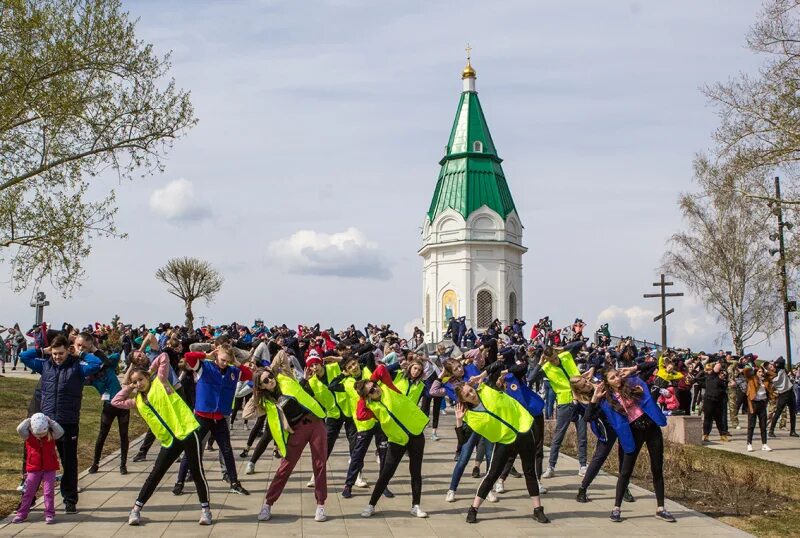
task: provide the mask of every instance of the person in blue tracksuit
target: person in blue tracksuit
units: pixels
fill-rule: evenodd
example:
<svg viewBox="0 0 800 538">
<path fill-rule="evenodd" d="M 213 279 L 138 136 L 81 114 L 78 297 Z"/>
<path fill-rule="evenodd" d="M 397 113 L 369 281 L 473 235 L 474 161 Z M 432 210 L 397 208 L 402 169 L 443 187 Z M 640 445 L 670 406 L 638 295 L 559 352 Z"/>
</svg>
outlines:
<svg viewBox="0 0 800 538">
<path fill-rule="evenodd" d="M 94 450 L 93 462 L 88 471 L 91 474 L 97 473 L 104 444 L 115 419 L 118 423 L 120 446 L 120 457 L 119 472 L 123 475 L 127 474 L 127 459 L 129 444 L 129 432 L 130 410 L 114 407 L 110 402 L 122 388 L 117 375 L 117 370 L 121 356 L 117 353 L 107 356 L 97 347 L 95 337 L 87 332 L 82 332 L 75 340 L 76 350 L 83 352 L 92 353 L 103 361 L 103 365 L 100 370 L 86 380 L 100 393 L 102 404 L 100 426 Z"/>
</svg>

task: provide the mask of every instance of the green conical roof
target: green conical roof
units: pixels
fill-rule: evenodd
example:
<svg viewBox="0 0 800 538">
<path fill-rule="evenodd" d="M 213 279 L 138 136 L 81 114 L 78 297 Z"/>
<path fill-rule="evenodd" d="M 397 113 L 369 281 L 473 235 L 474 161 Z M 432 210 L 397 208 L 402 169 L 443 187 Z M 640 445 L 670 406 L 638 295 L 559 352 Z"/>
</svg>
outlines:
<svg viewBox="0 0 800 538">
<path fill-rule="evenodd" d="M 441 169 L 428 214 L 429 221 L 433 221 L 439 213 L 451 207 L 466 219 L 474 211 L 485 205 L 492 209 L 505 219 L 515 206 L 502 169 L 501 160 L 498 156 L 476 92 L 467 90 L 462 92 L 445 155 L 440 162 Z"/>
</svg>

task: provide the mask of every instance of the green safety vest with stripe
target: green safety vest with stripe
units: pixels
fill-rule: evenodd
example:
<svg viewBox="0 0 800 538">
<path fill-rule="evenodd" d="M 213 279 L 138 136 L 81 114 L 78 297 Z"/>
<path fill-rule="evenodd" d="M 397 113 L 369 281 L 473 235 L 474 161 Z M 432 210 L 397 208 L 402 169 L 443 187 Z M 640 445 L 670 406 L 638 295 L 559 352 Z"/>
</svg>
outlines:
<svg viewBox="0 0 800 538">
<path fill-rule="evenodd" d="M 341 418 L 342 410 L 336 396 L 328 387 L 324 382 L 315 375 L 313 375 L 309 380 L 309 385 L 314 393 L 314 397 L 323 407 L 328 418 L 336 419 Z"/>
<path fill-rule="evenodd" d="M 531 429 L 533 422 L 533 417 L 521 404 L 504 392 L 500 392 L 483 384 L 477 389 L 478 398 L 484 409 L 480 411 L 476 410 L 467 410 L 463 419 L 471 429 L 492 443 L 511 444 L 516 440 L 518 434 L 527 432 Z"/>
<path fill-rule="evenodd" d="M 160 378 L 156 377 L 151 380 L 151 385 L 146 400 L 142 394 L 136 394 L 136 406 L 139 413 L 155 436 L 164 447 L 170 447 L 175 439 L 184 440 L 193 432 L 199 428 L 199 424 L 193 412 L 174 389 L 169 395 Z"/>
<path fill-rule="evenodd" d="M 425 387 L 422 381 L 411 382 L 402 370 L 398 371 L 393 381 L 395 385 L 401 392 L 412 400 L 415 404 L 419 403 Z"/>
<path fill-rule="evenodd" d="M 349 402 L 348 402 L 357 431 L 361 432 L 370 430 L 375 426 L 376 422 L 373 418 L 366 421 L 358 420 L 356 416 L 357 403 L 360 398 L 354 387 L 357 380 L 352 377 L 348 376 L 342 382 L 345 388 L 345 394 L 347 395 Z M 362 378 L 367 380 L 371 377 L 372 373 L 367 367 L 362 367 Z"/>
<path fill-rule="evenodd" d="M 381 384 L 381 396 L 380 400 L 365 399 L 366 405 L 376 417 L 382 430 L 390 442 L 400 445 L 407 445 L 410 435 L 418 435 L 422 433 L 428 422 L 428 417 L 416 404 L 412 399 Z"/>
<path fill-rule="evenodd" d="M 570 352 L 564 351 L 558 355 L 560 361 L 560 365 L 554 365 L 547 361 L 544 364 L 542 368 L 552 388 L 556 394 L 557 405 L 569 404 L 573 402 L 573 393 L 569 381 L 570 377 L 580 376 L 580 373 Z"/>
<path fill-rule="evenodd" d="M 326 415 L 325 411 L 320 403 L 303 389 L 299 382 L 283 374 L 277 374 L 276 379 L 277 383 L 282 395 L 293 399 L 310 413 L 323 420 Z"/>
<path fill-rule="evenodd" d="M 285 429 L 278 409 L 275 403 L 265 398 L 262 403 L 266 416 L 266 421 L 276 448 L 282 457 L 286 458 L 286 446 L 289 436 L 289 432 Z"/>
</svg>

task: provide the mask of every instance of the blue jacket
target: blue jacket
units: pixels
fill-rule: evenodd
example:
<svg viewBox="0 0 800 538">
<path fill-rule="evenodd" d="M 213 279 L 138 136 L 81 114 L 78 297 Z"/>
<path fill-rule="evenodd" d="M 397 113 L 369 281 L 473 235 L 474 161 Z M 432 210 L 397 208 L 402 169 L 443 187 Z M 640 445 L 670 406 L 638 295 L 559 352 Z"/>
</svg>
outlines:
<svg viewBox="0 0 800 538">
<path fill-rule="evenodd" d="M 240 376 L 240 370 L 234 366 L 227 366 L 223 373 L 214 361 L 204 360 L 201 364 L 199 378 L 196 385 L 195 412 L 213 413 L 217 412 L 228 417 L 231 413 L 237 383 Z"/>
<path fill-rule="evenodd" d="M 535 417 L 542 414 L 545 404 L 543 399 L 526 385 L 520 382 L 516 375 L 509 373 L 505 375 L 505 392 L 521 404 Z"/>
<path fill-rule="evenodd" d="M 86 377 L 98 372 L 102 366 L 102 362 L 96 355 L 85 353 L 81 357 L 69 355 L 61 365 L 57 365 L 49 358 L 43 358 L 40 351 L 36 349 L 30 349 L 19 355 L 22 362 L 34 372 L 41 374 L 42 381 L 41 396 L 41 412 L 62 425 L 67 424 L 71 425 L 79 423 L 83 389 Z"/>
<path fill-rule="evenodd" d="M 117 369 L 120 359 L 120 353 L 115 353 L 108 356 L 104 362 L 101 370 L 94 375 L 90 377 L 90 383 L 98 392 L 104 401 L 110 401 L 121 389 L 121 385 L 117 376 Z"/>
<path fill-rule="evenodd" d="M 623 450 L 626 454 L 630 454 L 634 452 L 635 448 L 635 443 L 632 431 L 627 416 L 618 412 L 609 404 L 607 400 L 603 399 L 599 404 L 606 417 L 610 425 L 616 433 Z M 639 404 L 644 413 L 657 425 L 661 427 L 666 426 L 667 420 L 651 395 L 648 386 L 642 380 L 637 377 L 630 377 L 627 382 L 641 386 L 643 390 L 642 398 Z"/>
</svg>

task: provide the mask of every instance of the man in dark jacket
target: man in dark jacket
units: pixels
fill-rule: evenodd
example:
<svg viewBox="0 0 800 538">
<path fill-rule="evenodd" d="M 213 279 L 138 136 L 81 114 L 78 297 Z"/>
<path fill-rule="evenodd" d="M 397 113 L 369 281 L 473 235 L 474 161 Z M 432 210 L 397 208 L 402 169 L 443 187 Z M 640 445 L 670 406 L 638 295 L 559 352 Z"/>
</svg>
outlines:
<svg viewBox="0 0 800 538">
<path fill-rule="evenodd" d="M 22 353 L 20 358 L 32 371 L 41 375 L 41 412 L 61 425 L 65 433 L 56 443 L 63 469 L 63 475 L 60 485 L 61 492 L 67 515 L 77 513 L 78 491 L 78 463 L 77 450 L 83 387 L 87 377 L 99 371 L 102 366 L 102 361 L 91 353 L 83 353 L 79 356 L 70 353 L 68 340 L 61 334 L 52 339 L 49 346 L 42 349 L 31 349 Z"/>
</svg>

